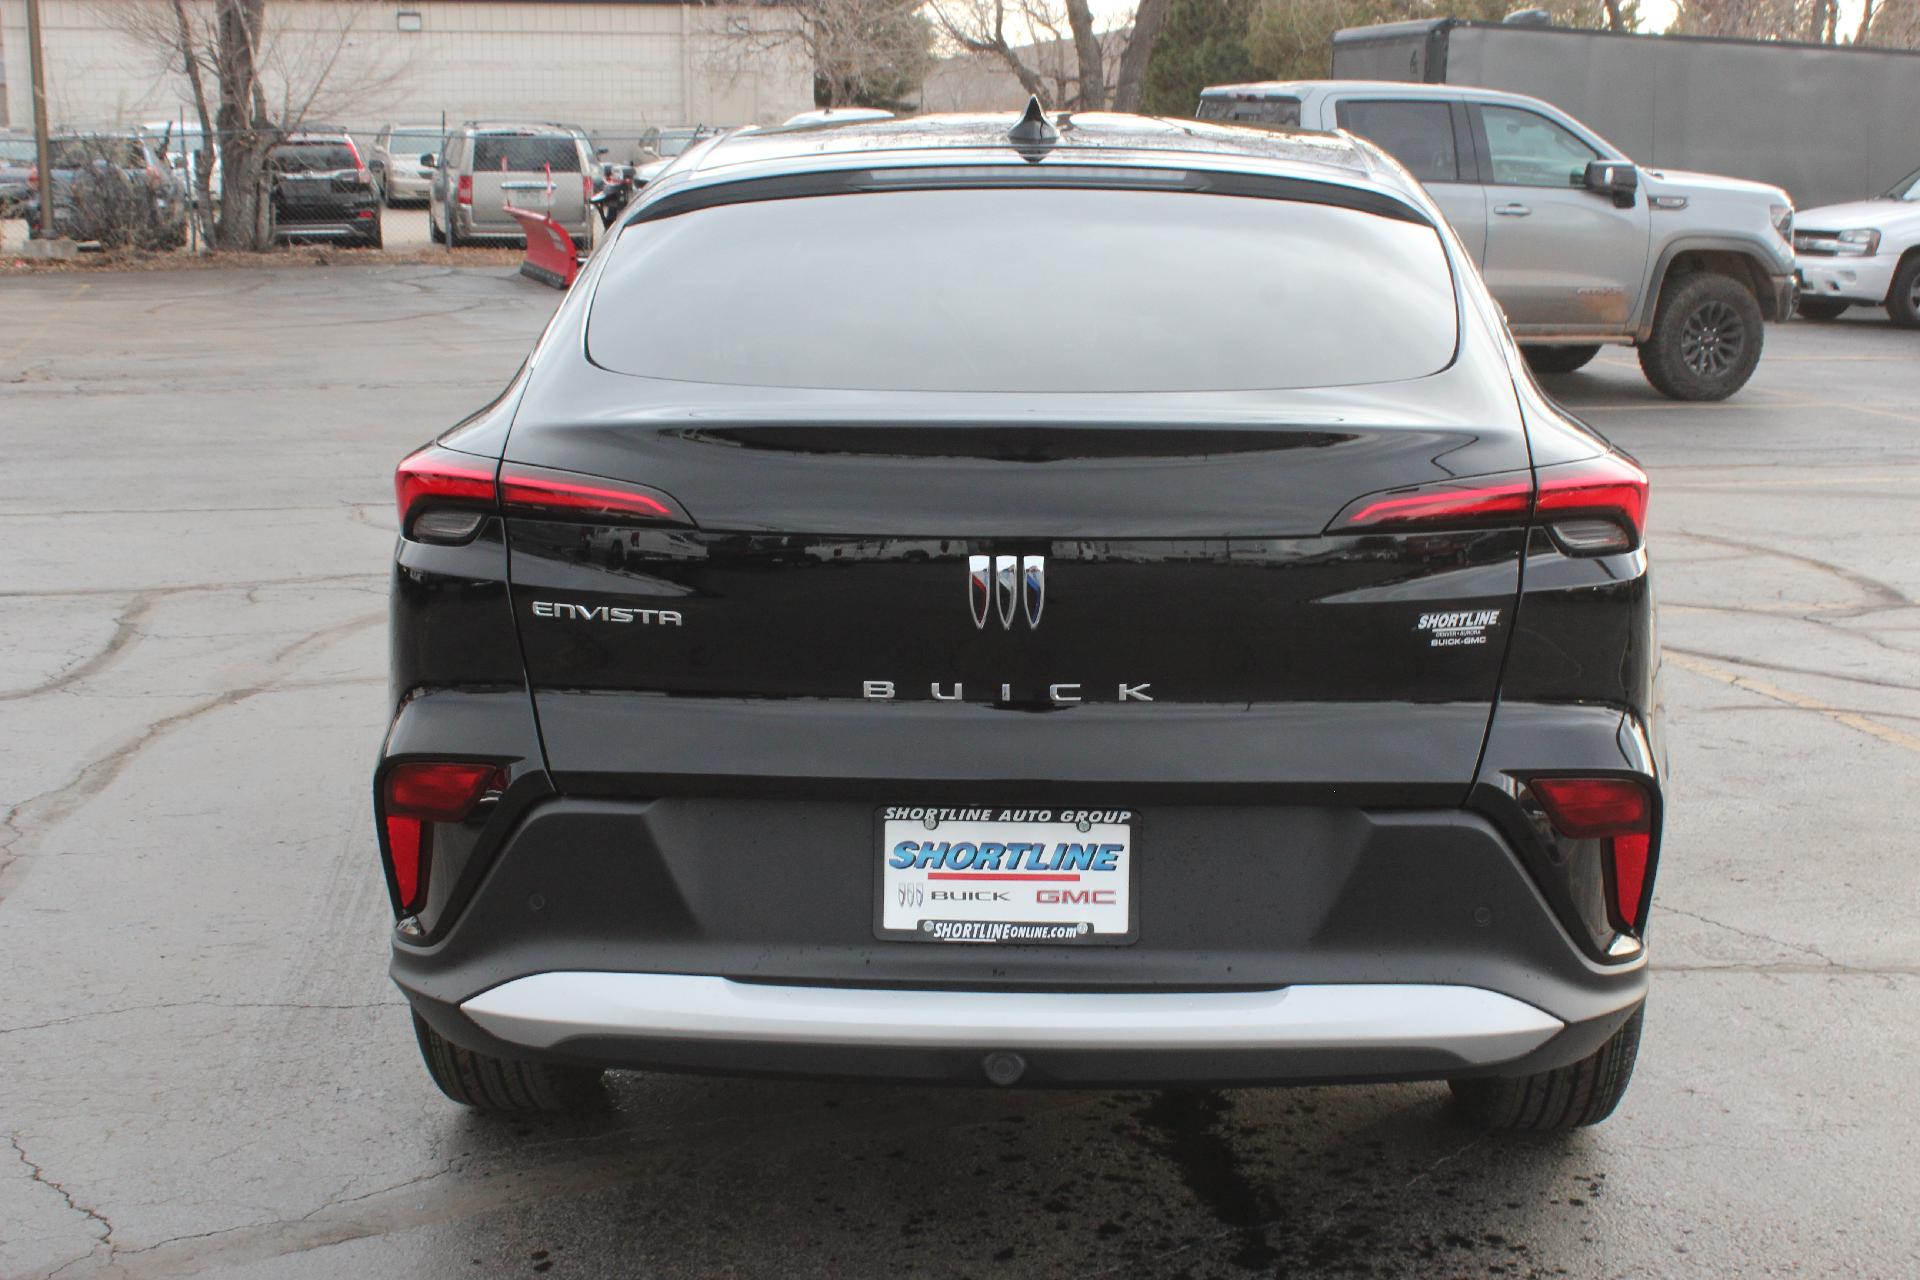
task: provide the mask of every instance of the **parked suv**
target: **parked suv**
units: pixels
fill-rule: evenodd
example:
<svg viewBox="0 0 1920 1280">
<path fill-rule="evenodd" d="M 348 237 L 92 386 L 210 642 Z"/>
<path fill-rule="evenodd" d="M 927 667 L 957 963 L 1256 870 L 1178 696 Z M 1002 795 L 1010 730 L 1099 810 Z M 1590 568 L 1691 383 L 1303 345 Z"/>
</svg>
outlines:
<svg viewBox="0 0 1920 1280">
<path fill-rule="evenodd" d="M 379 207 L 372 180 L 351 137 L 344 133 L 316 132 L 291 135 L 268 151 L 267 166 L 272 178 L 271 192 L 275 234 L 278 239 L 348 239 L 379 248 L 383 238 Z"/>
<path fill-rule="evenodd" d="M 445 133 L 438 124 L 391 124 L 382 128 L 376 137 L 368 162 L 382 204 L 390 208 L 400 201 L 425 201 L 429 198 L 434 174 L 434 165 L 425 162 L 428 156 L 436 155 L 444 149 Z"/>
<path fill-rule="evenodd" d="M 1664 395 L 1683 400 L 1722 400 L 1747 383 L 1761 355 L 1764 320 L 1788 318 L 1793 298 L 1792 205 L 1784 190 L 1762 184 L 1709 175 L 1640 168 L 1604 138 L 1546 102 L 1524 96 L 1460 86 L 1340 80 L 1229 85 L 1205 89 L 1197 113 L 1203 119 L 1354 132 L 1385 148 L 1425 185 L 1471 253 L 1536 371 L 1561 374 L 1581 368 L 1606 344 L 1636 345 L 1646 378 Z"/>
<path fill-rule="evenodd" d="M 1876 199 L 1819 207 L 1801 213 L 1794 238 L 1802 291 L 1799 303 L 1800 313 L 1814 319 L 1834 319 L 1852 305 L 1882 305 L 1896 325 L 1920 328 L 1920 170 L 1914 171 Z"/>
<path fill-rule="evenodd" d="M 392 965 L 432 1078 L 458 1102 L 500 1112 L 590 1103 L 606 1067 L 1040 1086 L 1446 1080 L 1478 1124 L 1552 1130 L 1598 1122 L 1623 1096 L 1638 1049 L 1664 776 L 1642 469 L 1538 392 L 1469 259 L 1420 185 L 1366 140 L 1095 114 L 1061 127 L 1030 112 L 739 132 L 692 150 L 638 195 L 500 397 L 399 464 L 388 730 L 372 780 L 381 869 L 393 904 Z"/>
<path fill-rule="evenodd" d="M 448 135 L 444 151 L 437 156 L 429 196 L 430 235 L 434 241 L 457 245 L 475 239 L 507 239 L 525 242 L 523 227 L 504 209 L 508 205 L 550 213 L 582 250 L 591 244 L 592 230 L 590 200 L 594 190 L 595 167 L 591 147 L 582 133 L 566 125 L 478 124 L 470 122 Z"/>
</svg>

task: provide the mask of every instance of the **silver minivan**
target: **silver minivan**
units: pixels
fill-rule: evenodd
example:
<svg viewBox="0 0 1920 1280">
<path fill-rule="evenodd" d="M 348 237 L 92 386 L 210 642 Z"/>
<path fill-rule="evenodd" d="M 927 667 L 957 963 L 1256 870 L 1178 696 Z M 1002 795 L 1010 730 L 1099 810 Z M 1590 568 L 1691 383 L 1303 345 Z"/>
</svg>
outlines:
<svg viewBox="0 0 1920 1280">
<path fill-rule="evenodd" d="M 590 247 L 592 235 L 593 160 L 590 146 L 583 133 L 560 124 L 468 123 L 449 132 L 443 151 L 433 159 L 434 176 L 429 194 L 430 235 L 434 242 L 456 245 L 479 239 L 525 241 L 521 225 L 506 210 L 507 204 L 551 214 L 582 249 Z"/>
</svg>

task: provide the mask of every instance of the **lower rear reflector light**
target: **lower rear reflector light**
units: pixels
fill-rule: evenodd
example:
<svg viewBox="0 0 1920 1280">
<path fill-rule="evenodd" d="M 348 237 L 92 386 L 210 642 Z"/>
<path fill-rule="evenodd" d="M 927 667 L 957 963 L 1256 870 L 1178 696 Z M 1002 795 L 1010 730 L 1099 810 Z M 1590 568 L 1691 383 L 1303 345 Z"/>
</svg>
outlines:
<svg viewBox="0 0 1920 1280">
<path fill-rule="evenodd" d="M 507 781 L 506 769 L 497 765 L 460 762 L 408 762 L 391 767 L 385 776 L 380 794 L 380 814 L 396 898 L 402 912 L 416 912 L 424 901 L 431 860 L 433 825 L 465 821 L 489 792 L 503 791 Z"/>
<path fill-rule="evenodd" d="M 1652 806 L 1648 791 L 1636 780 L 1613 777 L 1561 778 L 1535 778 L 1527 782 L 1557 833 L 1570 840 L 1595 840 L 1604 842 L 1612 891 L 1610 906 L 1618 925 L 1637 934 L 1644 925 L 1643 907 L 1651 847 Z"/>
</svg>

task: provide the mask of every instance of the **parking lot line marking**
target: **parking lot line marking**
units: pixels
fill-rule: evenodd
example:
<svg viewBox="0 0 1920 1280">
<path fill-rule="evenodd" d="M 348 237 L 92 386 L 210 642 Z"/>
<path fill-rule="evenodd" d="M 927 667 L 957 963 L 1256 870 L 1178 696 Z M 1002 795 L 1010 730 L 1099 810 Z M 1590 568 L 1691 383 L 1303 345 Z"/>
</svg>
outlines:
<svg viewBox="0 0 1920 1280">
<path fill-rule="evenodd" d="M 1847 711 L 1702 659 L 1668 649 L 1662 651 L 1665 660 L 1682 669 L 1777 702 L 1823 715 L 1843 725 L 1887 743 L 1920 754 L 1920 738 L 1882 724 L 1858 713 Z"/>
</svg>

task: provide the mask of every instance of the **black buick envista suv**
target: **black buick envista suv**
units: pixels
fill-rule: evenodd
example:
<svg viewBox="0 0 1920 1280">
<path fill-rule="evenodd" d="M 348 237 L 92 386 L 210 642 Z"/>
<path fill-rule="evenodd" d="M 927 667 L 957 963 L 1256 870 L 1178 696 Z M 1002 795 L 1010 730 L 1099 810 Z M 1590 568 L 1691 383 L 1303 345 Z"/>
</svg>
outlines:
<svg viewBox="0 0 1920 1280">
<path fill-rule="evenodd" d="M 392 613 L 392 723 L 373 779 L 380 847 L 396 918 L 391 959 L 432 1078 L 455 1100 L 484 1109 L 561 1108 L 591 1099 L 606 1068 L 777 1073 L 1029 1086 L 1445 1080 L 1478 1124 L 1543 1130 L 1597 1122 L 1620 1100 L 1638 1050 L 1663 767 L 1642 470 L 1539 394 L 1471 262 L 1429 198 L 1399 165 L 1359 139 L 1088 114 L 1026 114 L 743 131 L 693 149 L 649 188 L 584 269 L 520 373 L 497 401 L 402 461 Z"/>
</svg>

